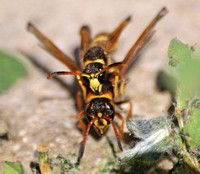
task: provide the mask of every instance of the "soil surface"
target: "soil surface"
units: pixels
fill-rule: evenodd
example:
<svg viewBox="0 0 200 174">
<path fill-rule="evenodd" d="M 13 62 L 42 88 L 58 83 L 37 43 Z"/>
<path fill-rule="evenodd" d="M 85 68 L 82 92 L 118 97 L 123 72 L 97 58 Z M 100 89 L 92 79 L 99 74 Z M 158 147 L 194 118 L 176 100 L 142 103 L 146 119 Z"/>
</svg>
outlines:
<svg viewBox="0 0 200 174">
<path fill-rule="evenodd" d="M 168 109 L 170 102 L 170 94 L 159 92 L 156 87 L 156 77 L 159 70 L 167 67 L 167 51 L 169 43 L 174 37 L 178 37 L 182 42 L 192 45 L 199 42 L 200 20 L 200 1 L 196 0 L 166 0 L 162 1 L 158 0 L 142 0 L 138 1 L 128 0 L 124 1 L 108 0 L 95 1 L 89 0 L 78 0 L 74 1 L 64 0 L 45 0 L 41 1 L 29 0 L 19 0 L 15 1 L 5 0 L 1 0 L 0 11 L 0 49 L 19 54 L 23 52 L 31 56 L 44 67 L 48 68 L 51 72 L 63 70 L 67 68 L 39 47 L 38 42 L 33 35 L 26 31 L 26 24 L 31 21 L 50 38 L 65 52 L 71 57 L 74 57 L 74 49 L 80 46 L 79 30 L 82 25 L 87 24 L 91 27 L 93 36 L 99 32 L 106 31 L 112 31 L 127 15 L 132 15 L 132 21 L 125 30 L 120 38 L 120 44 L 118 50 L 112 57 L 117 61 L 122 60 L 132 45 L 150 21 L 163 6 L 167 6 L 169 13 L 159 23 L 156 27 L 156 33 L 153 38 L 143 51 L 139 60 L 127 74 L 130 81 L 126 87 L 124 97 L 130 99 L 133 103 L 133 117 L 139 116 L 142 119 L 147 119 L 163 115 Z M 3 170 L 2 161 L 21 161 L 28 167 L 31 161 L 37 161 L 35 154 L 37 144 L 44 144 L 48 146 L 50 151 L 50 157 L 54 158 L 59 154 L 65 155 L 75 153 L 77 154 L 83 135 L 77 123 L 78 119 L 78 112 L 75 105 L 74 95 L 71 91 L 74 78 L 69 76 L 60 79 L 70 86 L 66 88 L 55 80 L 46 80 L 47 73 L 45 73 L 24 56 L 20 56 L 22 60 L 28 68 L 28 75 L 17 83 L 14 87 L 0 96 L 0 121 L 7 125 L 9 140 L 0 139 L 0 174 Z M 88 136 L 88 139 L 82 165 L 77 173 L 99 173 L 99 167 L 112 155 L 107 136 L 112 140 L 117 149 L 114 133 L 110 125 L 108 132 L 100 139 L 96 139 L 92 136 Z M 129 109 L 125 105 L 124 110 Z M 124 142 L 121 143 L 126 146 Z"/>
</svg>

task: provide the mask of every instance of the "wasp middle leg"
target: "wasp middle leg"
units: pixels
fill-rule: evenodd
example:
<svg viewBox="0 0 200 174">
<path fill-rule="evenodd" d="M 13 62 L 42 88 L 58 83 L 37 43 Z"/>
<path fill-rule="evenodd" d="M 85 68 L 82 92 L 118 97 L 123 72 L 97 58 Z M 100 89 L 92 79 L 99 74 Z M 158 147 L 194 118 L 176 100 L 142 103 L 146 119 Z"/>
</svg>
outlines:
<svg viewBox="0 0 200 174">
<path fill-rule="evenodd" d="M 123 100 L 125 101 L 115 102 L 116 105 L 120 105 L 124 104 L 129 103 L 130 106 L 129 111 L 127 117 L 127 119 L 131 119 L 132 117 L 132 102 L 129 100 Z"/>
</svg>

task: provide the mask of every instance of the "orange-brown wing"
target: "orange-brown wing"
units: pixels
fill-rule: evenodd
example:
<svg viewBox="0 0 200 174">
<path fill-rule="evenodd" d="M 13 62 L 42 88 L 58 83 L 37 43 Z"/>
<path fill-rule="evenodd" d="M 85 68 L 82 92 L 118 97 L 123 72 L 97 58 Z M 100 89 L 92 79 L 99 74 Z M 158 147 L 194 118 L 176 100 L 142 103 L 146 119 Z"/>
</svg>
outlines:
<svg viewBox="0 0 200 174">
<path fill-rule="evenodd" d="M 75 72 L 80 72 L 80 70 L 77 65 L 73 62 L 71 58 L 62 52 L 55 44 L 42 33 L 30 22 L 29 22 L 27 26 L 27 30 L 34 34 L 40 41 L 42 44 L 42 48 L 44 49 L 59 60 L 67 66 L 70 70 L 70 71 Z"/>
<path fill-rule="evenodd" d="M 82 29 L 80 31 L 81 39 L 81 54 L 82 58 L 83 58 L 86 52 L 90 47 L 91 39 L 91 32 L 89 27 L 88 26 L 84 26 L 80 28 Z"/>
<path fill-rule="evenodd" d="M 106 42 L 105 51 L 107 53 L 111 52 L 112 48 L 114 47 L 117 42 L 119 38 L 121 33 L 130 21 L 131 20 L 131 16 L 127 17 L 113 32 L 108 35 L 108 41 Z"/>
<path fill-rule="evenodd" d="M 157 24 L 160 19 L 166 15 L 168 11 L 166 7 L 163 7 L 146 28 L 143 33 L 142 33 L 138 39 L 129 51 L 125 58 L 124 57 L 123 64 L 124 64 L 128 65 L 126 66 L 121 67 L 121 69 L 119 73 L 120 77 L 122 77 L 126 71 L 128 67 L 132 61 L 136 56 L 139 52 L 144 46 L 151 38 L 155 32 L 153 29 L 156 24 Z"/>
</svg>

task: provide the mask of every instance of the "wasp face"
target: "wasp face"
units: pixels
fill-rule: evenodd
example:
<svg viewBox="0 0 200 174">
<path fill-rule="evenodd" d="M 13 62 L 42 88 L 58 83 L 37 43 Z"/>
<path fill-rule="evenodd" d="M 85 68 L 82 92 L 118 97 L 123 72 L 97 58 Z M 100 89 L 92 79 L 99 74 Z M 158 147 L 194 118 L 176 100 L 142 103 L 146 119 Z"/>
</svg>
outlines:
<svg viewBox="0 0 200 174">
<path fill-rule="evenodd" d="M 94 126 L 96 130 L 101 134 L 99 135 L 103 135 L 103 134 L 106 130 L 108 126 L 108 124 L 109 124 L 107 120 L 102 117 L 103 115 L 100 111 L 98 114 L 98 119 L 94 122 Z"/>
<path fill-rule="evenodd" d="M 112 105 L 109 101 L 108 99 L 102 98 L 96 98 L 98 99 L 93 99 L 90 103 L 90 104 L 87 109 L 86 114 L 89 121 L 96 117 L 97 118 L 94 123 L 94 125 L 93 125 L 96 131 L 101 135 L 106 131 L 108 126 L 110 122 L 103 117 L 105 116 L 109 117 L 113 119 L 114 117 L 114 109 Z"/>
</svg>

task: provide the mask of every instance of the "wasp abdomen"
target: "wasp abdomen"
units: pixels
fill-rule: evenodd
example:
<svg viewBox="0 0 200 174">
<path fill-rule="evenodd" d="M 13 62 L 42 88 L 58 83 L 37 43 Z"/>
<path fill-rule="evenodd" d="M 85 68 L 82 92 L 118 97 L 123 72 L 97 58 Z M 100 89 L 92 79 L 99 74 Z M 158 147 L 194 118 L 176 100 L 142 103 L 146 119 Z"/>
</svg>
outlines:
<svg viewBox="0 0 200 174">
<path fill-rule="evenodd" d="M 105 54 L 103 49 L 99 46 L 94 46 L 96 47 L 92 47 L 85 53 L 84 57 L 83 61 L 84 59 L 84 66 L 86 66 L 91 63 L 100 63 L 104 65 L 107 65 L 107 56 Z"/>
</svg>

